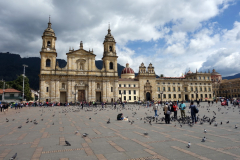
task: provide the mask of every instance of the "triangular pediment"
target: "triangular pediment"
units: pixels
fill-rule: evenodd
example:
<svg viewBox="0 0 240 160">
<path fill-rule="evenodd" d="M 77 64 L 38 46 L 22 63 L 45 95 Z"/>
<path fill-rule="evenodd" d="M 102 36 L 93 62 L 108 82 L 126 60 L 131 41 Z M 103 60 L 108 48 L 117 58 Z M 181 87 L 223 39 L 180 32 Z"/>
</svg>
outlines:
<svg viewBox="0 0 240 160">
<path fill-rule="evenodd" d="M 69 54 L 74 55 L 79 56 L 77 55 L 82 56 L 97 56 L 90 51 L 87 51 L 83 49 L 78 49 L 80 50 L 71 51 L 67 53 L 67 55 L 71 55 Z"/>
</svg>

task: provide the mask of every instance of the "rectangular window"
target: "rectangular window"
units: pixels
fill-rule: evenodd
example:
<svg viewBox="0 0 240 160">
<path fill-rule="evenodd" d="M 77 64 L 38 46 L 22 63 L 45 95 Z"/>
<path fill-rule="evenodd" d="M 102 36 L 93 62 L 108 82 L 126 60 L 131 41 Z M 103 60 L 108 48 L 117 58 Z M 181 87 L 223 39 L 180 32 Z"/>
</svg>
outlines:
<svg viewBox="0 0 240 160">
<path fill-rule="evenodd" d="M 126 101 L 126 96 L 124 96 L 124 100 Z"/>
<path fill-rule="evenodd" d="M 187 92 L 187 87 L 184 87 L 184 91 Z"/>
<path fill-rule="evenodd" d="M 181 98 L 181 94 L 179 94 L 178 97 Z"/>
<path fill-rule="evenodd" d="M 166 98 L 166 94 L 163 94 L 163 98 Z"/>
<path fill-rule="evenodd" d="M 14 94 L 10 94 L 10 97 L 13 98 L 14 96 Z"/>
<path fill-rule="evenodd" d="M 158 91 L 160 91 L 160 87 L 158 87 Z"/>
<path fill-rule="evenodd" d="M 124 84 L 124 87 L 126 87 L 126 84 Z"/>
<path fill-rule="evenodd" d="M 113 92 L 113 87 L 111 87 L 111 92 Z"/>
<path fill-rule="evenodd" d="M 198 91 L 198 89 L 199 88 L 195 87 L 195 91 Z"/>
<path fill-rule="evenodd" d="M 129 96 L 129 100 L 131 100 L 131 96 Z"/>
<path fill-rule="evenodd" d="M 160 98 L 160 94 L 158 94 L 158 98 Z"/>
<path fill-rule="evenodd" d="M 211 98 L 211 94 L 209 94 L 209 98 Z"/>
<path fill-rule="evenodd" d="M 130 83 L 129 86 L 130 87 L 131 87 Z"/>
<path fill-rule="evenodd" d="M 175 87 L 173 87 L 173 91 L 175 91 Z"/>
<path fill-rule="evenodd" d="M 206 93 L 207 90 L 205 86 L 204 90 Z"/>
<path fill-rule="evenodd" d="M 48 87 L 46 87 L 46 92 L 48 92 Z"/>
<path fill-rule="evenodd" d="M 121 84 L 119 84 L 119 87 L 121 87 Z"/>
<path fill-rule="evenodd" d="M 207 98 L 207 94 L 205 94 L 205 98 Z"/>
<path fill-rule="evenodd" d="M 163 91 L 165 91 L 165 87 L 163 87 Z"/>
<path fill-rule="evenodd" d="M 203 98 L 203 94 L 201 94 L 201 98 Z"/>
<path fill-rule="evenodd" d="M 134 87 L 136 87 L 135 83 L 133 86 Z"/>
<path fill-rule="evenodd" d="M 191 87 L 191 91 L 193 91 L 193 87 Z"/>
<path fill-rule="evenodd" d="M 176 98 L 176 94 L 172 95 L 175 97 L 173 98 Z"/>
<path fill-rule="evenodd" d="M 168 91 L 171 91 L 171 89 L 172 88 L 168 87 Z"/>
<path fill-rule="evenodd" d="M 209 86 L 209 91 L 211 91 L 211 88 Z"/>
<path fill-rule="evenodd" d="M 129 95 L 131 95 L 131 90 L 129 90 Z"/>
<path fill-rule="evenodd" d="M 136 100 L 136 96 L 134 96 L 134 100 Z"/>
<path fill-rule="evenodd" d="M 119 94 L 121 94 L 121 90 L 119 90 Z"/>
<path fill-rule="evenodd" d="M 168 94 L 168 98 L 171 98 L 171 94 Z"/>
<path fill-rule="evenodd" d="M 180 91 L 180 87 L 178 87 L 178 91 Z"/>
<path fill-rule="evenodd" d="M 125 89 L 123 94 L 126 94 L 126 90 Z"/>
<path fill-rule="evenodd" d="M 202 87 L 200 87 L 200 91 L 202 91 Z"/>
<path fill-rule="evenodd" d="M 194 98 L 194 94 L 191 94 L 191 98 Z"/>
<path fill-rule="evenodd" d="M 134 94 L 136 94 L 136 90 L 134 90 Z"/>
</svg>

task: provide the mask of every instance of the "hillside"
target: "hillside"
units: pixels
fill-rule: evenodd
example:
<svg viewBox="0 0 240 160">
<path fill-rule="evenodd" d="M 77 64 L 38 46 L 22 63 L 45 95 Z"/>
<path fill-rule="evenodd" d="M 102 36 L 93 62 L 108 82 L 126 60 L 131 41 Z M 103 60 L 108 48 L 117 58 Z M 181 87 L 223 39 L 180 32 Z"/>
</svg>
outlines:
<svg viewBox="0 0 240 160">
<path fill-rule="evenodd" d="M 232 76 L 222 77 L 222 79 L 229 79 L 227 80 L 231 79 L 240 78 L 240 73 L 236 74 Z"/>
<path fill-rule="evenodd" d="M 19 75 L 23 74 L 23 66 L 21 65 L 25 64 L 28 65 L 25 72 L 26 75 L 29 79 L 30 87 L 33 89 L 38 90 L 39 88 L 39 79 L 38 75 L 40 72 L 40 58 L 38 57 L 21 58 L 20 55 L 16 54 L 12 54 L 8 52 L 6 53 L 1 53 L 0 51 L 0 80 L 11 81 L 16 79 Z M 58 62 L 60 67 L 62 67 L 66 66 L 66 61 L 61 59 L 57 59 Z M 100 69 L 102 68 L 102 60 L 96 60 L 95 63 L 97 68 Z M 125 67 L 119 64 L 118 65 L 118 74 L 120 77 L 121 73 L 121 72 Z"/>
</svg>

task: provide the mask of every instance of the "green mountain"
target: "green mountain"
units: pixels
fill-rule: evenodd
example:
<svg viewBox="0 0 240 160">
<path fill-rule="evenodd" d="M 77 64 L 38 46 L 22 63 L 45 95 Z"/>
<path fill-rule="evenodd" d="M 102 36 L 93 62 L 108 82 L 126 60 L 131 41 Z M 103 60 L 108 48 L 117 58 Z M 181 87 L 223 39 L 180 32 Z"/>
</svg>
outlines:
<svg viewBox="0 0 240 160">
<path fill-rule="evenodd" d="M 40 63 L 41 61 L 39 57 L 33 57 L 25 58 L 21 58 L 20 55 L 16 54 L 12 54 L 8 52 L 6 53 L 1 53 L 0 51 L 0 80 L 11 81 L 17 79 L 18 76 L 22 74 L 23 74 L 23 66 L 21 65 L 25 64 L 29 66 L 25 69 L 25 73 L 29 80 L 30 86 L 32 89 L 37 90 L 39 89 L 39 76 L 38 76 L 40 72 Z M 65 60 L 61 59 L 57 59 L 58 63 L 61 68 L 66 66 L 67 62 Z M 96 67 L 99 69 L 101 69 L 103 64 L 102 60 L 97 60 L 96 62 L 95 60 Z M 121 73 L 121 72 L 125 67 L 119 64 L 118 65 L 118 74 L 120 77 Z"/>
</svg>

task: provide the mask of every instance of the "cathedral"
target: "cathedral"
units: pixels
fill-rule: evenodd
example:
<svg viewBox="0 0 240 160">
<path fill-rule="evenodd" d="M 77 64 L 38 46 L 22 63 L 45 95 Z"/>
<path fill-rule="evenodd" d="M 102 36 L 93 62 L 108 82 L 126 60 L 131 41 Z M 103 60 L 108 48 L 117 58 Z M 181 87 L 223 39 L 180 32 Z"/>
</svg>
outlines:
<svg viewBox="0 0 240 160">
<path fill-rule="evenodd" d="M 131 102 L 151 100 L 160 101 L 175 101 L 180 100 L 186 101 L 198 99 L 205 100 L 213 100 L 213 95 L 211 79 L 211 73 L 193 72 L 190 71 L 181 77 L 161 77 L 157 78 L 153 65 L 150 63 L 147 68 L 143 63 L 140 64 L 137 76 L 135 76 L 135 73 L 128 63 L 121 73 L 121 77 L 118 76 L 116 44 L 116 42 L 109 27 L 103 43 L 103 58 L 102 56 L 103 65 L 102 69 L 98 69 L 95 65 L 95 58 L 96 56 L 93 51 L 84 50 L 82 40 L 78 50 L 70 49 L 67 54 L 67 64 L 64 68 L 60 68 L 56 61 L 57 54 L 55 44 L 57 38 L 49 20 L 48 26 L 43 33 L 42 40 L 42 47 L 40 52 L 41 58 L 41 65 L 39 77 L 40 79 L 40 102 L 62 102 L 60 103 L 71 102 L 91 101 L 100 102 L 113 102 L 120 101 Z"/>
</svg>

